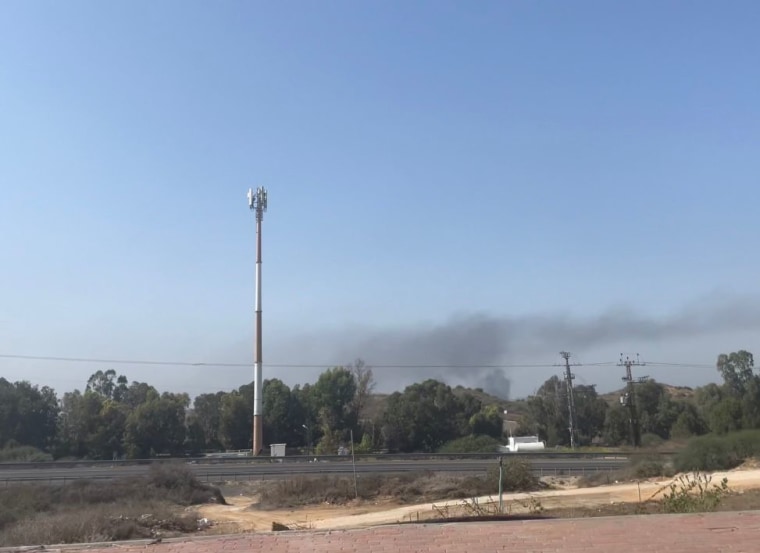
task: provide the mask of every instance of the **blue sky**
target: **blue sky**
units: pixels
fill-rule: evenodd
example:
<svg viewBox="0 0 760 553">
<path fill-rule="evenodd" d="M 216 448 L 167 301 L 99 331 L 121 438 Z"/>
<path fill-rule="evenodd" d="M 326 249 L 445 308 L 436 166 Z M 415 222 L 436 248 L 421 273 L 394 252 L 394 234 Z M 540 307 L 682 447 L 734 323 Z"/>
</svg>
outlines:
<svg viewBox="0 0 760 553">
<path fill-rule="evenodd" d="M 760 323 L 756 207 L 760 199 L 759 6 L 756 2 L 280 2 L 3 2 L 0 6 L 0 191 L 0 354 L 246 362 L 251 359 L 254 223 L 245 198 L 248 187 L 267 186 L 270 202 L 264 229 L 265 362 L 335 363 L 362 356 L 370 363 L 405 362 L 389 335 L 408 341 L 471 316 L 533 321 L 563 317 L 584 324 L 610 311 L 652 322 L 675 319 L 695 305 L 731 303 L 745 309 L 740 323 L 708 324 L 699 331 L 652 336 L 652 332 L 585 341 L 535 339 L 531 334 L 488 357 L 502 363 L 559 362 L 558 351 L 569 348 L 587 362 L 615 361 L 622 347 L 661 360 L 710 365 L 719 352 L 756 346 Z M 247 369 L 202 371 L 123 367 L 128 376 L 195 393 L 250 382 Z M 80 387 L 97 367 L 0 359 L 0 375 L 54 385 L 59 391 Z M 528 393 L 553 371 L 511 374 L 514 394 Z M 432 340 L 428 349 L 406 350 L 414 363 L 448 363 Z M 714 369 L 652 375 L 696 384 L 715 377 Z M 619 370 L 589 371 L 583 377 L 614 388 Z M 382 388 L 392 389 L 420 375 L 378 375 Z M 272 370 L 267 373 L 293 383 L 317 372 Z"/>
</svg>

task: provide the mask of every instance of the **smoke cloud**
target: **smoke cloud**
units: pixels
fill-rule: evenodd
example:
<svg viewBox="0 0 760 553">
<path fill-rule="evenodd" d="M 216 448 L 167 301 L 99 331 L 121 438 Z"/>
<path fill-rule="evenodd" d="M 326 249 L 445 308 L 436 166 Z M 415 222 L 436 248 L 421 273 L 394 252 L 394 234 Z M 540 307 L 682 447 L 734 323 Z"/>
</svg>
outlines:
<svg viewBox="0 0 760 553">
<path fill-rule="evenodd" d="M 506 364 L 515 359 L 546 359 L 555 357 L 560 349 L 585 350 L 622 343 L 633 344 L 656 341 L 660 342 L 721 332 L 760 328 L 760 303 L 757 299 L 727 298 L 713 297 L 688 305 L 677 313 L 663 317 L 647 317 L 625 309 L 611 310 L 596 317 L 582 318 L 567 316 L 500 317 L 483 314 L 459 315 L 441 324 L 391 329 L 366 330 L 344 333 L 340 337 L 341 345 L 334 348 L 331 357 L 335 359 L 363 358 L 371 366 L 373 362 L 385 364 L 465 365 L 472 368 L 442 368 L 384 369 L 381 374 L 377 371 L 378 380 L 392 380 L 394 384 L 415 382 L 426 378 L 437 378 L 451 383 L 479 387 L 500 397 L 509 398 L 510 380 L 507 370 L 487 368 L 488 365 Z"/>
</svg>

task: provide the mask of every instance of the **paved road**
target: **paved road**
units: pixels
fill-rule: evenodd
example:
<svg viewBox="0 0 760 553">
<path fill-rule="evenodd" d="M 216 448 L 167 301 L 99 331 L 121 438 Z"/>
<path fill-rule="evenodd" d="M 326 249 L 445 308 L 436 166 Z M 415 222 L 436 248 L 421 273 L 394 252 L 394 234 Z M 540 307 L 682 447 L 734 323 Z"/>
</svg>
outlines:
<svg viewBox="0 0 760 553">
<path fill-rule="evenodd" d="M 185 464 L 204 481 L 249 480 L 307 474 L 352 474 L 353 468 L 350 461 L 306 462 L 275 462 L 270 463 L 248 462 L 218 464 L 192 463 Z M 107 479 L 147 474 L 151 468 L 146 465 L 101 465 L 94 466 L 30 468 L 0 468 L 0 482 L 21 481 L 45 481 L 87 479 Z M 495 460 L 409 460 L 403 461 L 356 461 L 356 472 L 366 474 L 424 471 L 459 473 L 483 472 L 497 464 Z M 619 458 L 599 459 L 579 458 L 557 459 L 538 458 L 531 461 L 537 474 L 580 474 L 614 470 L 625 466 L 628 460 Z"/>
<path fill-rule="evenodd" d="M 757 553 L 760 542 L 760 512 L 660 515 L 554 520 L 540 520 L 443 524 L 395 525 L 356 530 L 319 532 L 312 531 L 263 533 L 181 540 L 170 540 L 154 545 L 143 542 L 118 544 L 118 553 L 253 553 L 257 552 L 276 553 L 306 552 L 387 553 L 432 552 L 466 553 L 503 551 L 513 553 L 598 553 L 646 551 L 652 553 Z M 115 549 L 101 546 L 89 549 L 74 545 L 61 550 L 67 552 L 112 553 Z"/>
</svg>

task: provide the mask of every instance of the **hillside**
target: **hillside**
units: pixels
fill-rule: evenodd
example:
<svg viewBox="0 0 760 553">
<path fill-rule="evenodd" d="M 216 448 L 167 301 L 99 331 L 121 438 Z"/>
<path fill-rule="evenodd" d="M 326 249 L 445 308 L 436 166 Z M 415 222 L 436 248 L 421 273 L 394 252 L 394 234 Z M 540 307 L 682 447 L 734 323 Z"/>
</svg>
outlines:
<svg viewBox="0 0 760 553">
<path fill-rule="evenodd" d="M 484 406 L 496 405 L 501 411 L 507 410 L 509 414 L 509 419 L 519 420 L 521 416 L 525 415 L 527 410 L 527 399 L 507 400 L 492 395 L 480 388 L 467 388 L 460 385 L 453 388 L 454 393 L 458 398 L 467 395 L 471 395 L 478 399 Z M 390 394 L 373 394 L 368 399 L 364 417 L 374 419 L 382 415 L 388 398 Z M 690 387 L 668 385 L 670 384 L 661 383 L 673 399 L 680 400 L 691 400 L 694 396 L 694 389 Z M 625 389 L 622 389 L 605 393 L 599 396 L 611 405 L 617 404 Z"/>
<path fill-rule="evenodd" d="M 658 383 L 663 386 L 672 399 L 677 400 L 689 400 L 693 399 L 695 393 L 694 388 L 682 386 L 675 386 L 663 383 Z M 599 396 L 610 404 L 617 404 L 621 395 L 625 393 L 625 388 L 621 388 L 621 389 L 603 394 Z"/>
</svg>

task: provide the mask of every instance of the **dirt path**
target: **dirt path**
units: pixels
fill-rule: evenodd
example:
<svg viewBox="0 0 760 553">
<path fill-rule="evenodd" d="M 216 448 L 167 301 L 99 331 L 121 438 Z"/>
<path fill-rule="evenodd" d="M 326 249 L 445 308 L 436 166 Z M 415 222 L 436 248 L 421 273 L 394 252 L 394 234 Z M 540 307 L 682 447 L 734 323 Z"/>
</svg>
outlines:
<svg viewBox="0 0 760 553">
<path fill-rule="evenodd" d="M 203 516 L 215 522 L 219 531 L 231 531 L 256 532 L 271 531 L 273 521 L 295 528 L 314 529 L 334 529 L 357 528 L 413 520 L 425 520 L 438 517 L 440 512 L 446 512 L 448 516 L 458 516 L 468 511 L 463 500 L 456 500 L 400 506 L 391 502 L 340 506 L 322 506 L 298 509 L 263 511 L 249 508 L 256 500 L 248 496 L 235 496 L 228 499 L 229 506 L 212 505 L 204 506 L 199 509 Z M 662 492 L 674 480 L 662 478 L 633 483 L 617 484 L 592 488 L 576 488 L 504 495 L 505 509 L 514 514 L 530 512 L 539 502 L 544 509 L 597 506 L 613 503 L 628 503 L 648 500 Z M 713 483 L 719 483 L 723 477 L 727 478 L 730 489 L 737 491 L 760 488 L 760 469 L 738 470 L 713 474 Z M 497 496 L 485 496 L 475 499 L 480 506 L 493 504 L 499 500 Z"/>
</svg>

